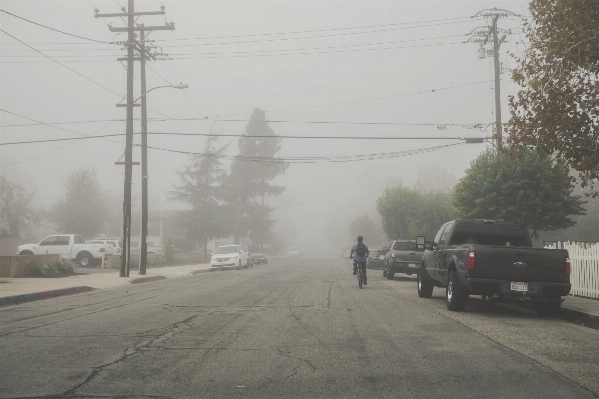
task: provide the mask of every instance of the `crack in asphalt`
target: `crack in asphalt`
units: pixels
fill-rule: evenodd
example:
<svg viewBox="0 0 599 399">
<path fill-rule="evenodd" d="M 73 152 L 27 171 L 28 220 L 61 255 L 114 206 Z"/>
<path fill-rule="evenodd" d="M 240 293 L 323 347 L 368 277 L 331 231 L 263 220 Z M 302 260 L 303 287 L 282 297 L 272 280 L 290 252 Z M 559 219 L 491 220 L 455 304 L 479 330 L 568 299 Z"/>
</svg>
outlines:
<svg viewBox="0 0 599 399">
<path fill-rule="evenodd" d="M 200 315 L 194 315 L 173 324 L 163 333 L 145 342 L 140 342 L 132 347 L 125 348 L 122 356 L 115 360 L 101 365 L 95 368 L 85 380 L 79 384 L 67 391 L 59 397 L 78 397 L 74 395 L 75 391 L 79 389 L 90 382 L 107 367 L 117 364 L 136 354 L 140 353 L 150 346 L 162 340 L 172 333 L 182 325 L 185 325 Z M 126 397 L 130 395 L 120 395 Z"/>
<path fill-rule="evenodd" d="M 333 284 L 333 282 L 331 282 L 331 284 L 329 288 L 327 300 L 327 308 L 331 307 L 330 306 L 331 295 L 331 291 Z"/>
<path fill-rule="evenodd" d="M 317 370 L 317 369 L 311 362 L 307 360 L 290 354 L 288 350 L 286 354 L 281 348 L 276 348 L 276 351 L 282 356 L 290 358 L 299 360 L 310 366 L 313 372 Z"/>
</svg>

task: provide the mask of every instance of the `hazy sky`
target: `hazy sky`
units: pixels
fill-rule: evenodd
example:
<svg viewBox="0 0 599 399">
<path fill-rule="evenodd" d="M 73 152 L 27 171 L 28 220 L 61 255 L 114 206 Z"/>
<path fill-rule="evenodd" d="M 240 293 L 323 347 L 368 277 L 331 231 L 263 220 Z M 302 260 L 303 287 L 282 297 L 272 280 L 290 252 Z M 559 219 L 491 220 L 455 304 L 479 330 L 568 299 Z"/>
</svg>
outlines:
<svg viewBox="0 0 599 399">
<path fill-rule="evenodd" d="M 175 22 L 175 31 L 156 31 L 149 36 L 173 60 L 148 62 L 147 88 L 182 82 L 191 86 L 185 90 L 165 88 L 148 93 L 149 118 L 149 132 L 207 133 L 213 122 L 225 134 L 241 134 L 255 106 L 266 110 L 272 126 L 276 134 L 301 136 L 482 137 L 491 135 L 466 126 L 494 122 L 492 58 L 477 60 L 477 44 L 461 44 L 472 29 L 489 24 L 485 18 L 469 18 L 482 9 L 496 7 L 526 15 L 527 1 L 396 1 L 392 2 L 306 1 L 137 1 L 135 11 L 155 11 L 164 3 L 167 21 Z M 126 54 L 120 46 L 92 42 L 51 31 L 2 12 L 0 19 L 2 30 L 61 63 L 56 63 L 1 32 L 0 99 L 1 111 L 0 142 L 9 142 L 124 133 L 124 122 L 125 108 L 115 108 L 126 90 L 126 69 L 115 59 Z M 357 213 L 371 209 L 386 184 L 402 181 L 411 185 L 420 169 L 432 164 L 460 178 L 471 161 L 486 149 L 487 144 L 470 144 L 404 157 L 345 163 L 294 164 L 276 182 L 287 187 L 285 194 L 268 200 L 277 215 L 297 232 L 297 245 L 311 245 L 306 237 L 323 241 L 332 228 L 342 230 Z M 63 194 L 65 180 L 71 172 L 93 165 L 103 188 L 119 195 L 123 192 L 123 168 L 114 164 L 124 151 L 123 136 L 76 141 L 2 146 L 0 150 L 0 173 L 36 192 L 38 203 L 50 204 Z M 114 36 L 106 25 L 125 26 L 121 18 L 94 19 L 95 6 L 103 13 L 117 13 L 128 1 L 1 1 L 1 9 L 21 17 L 75 35 L 106 42 L 126 40 L 126 34 Z M 283 139 L 281 157 L 320 157 L 397 152 L 460 143 L 455 140 L 379 140 Z M 176 173 L 189 161 L 189 156 L 150 149 L 149 156 L 150 209 L 173 209 L 181 206 L 167 201 L 165 193 L 177 182 Z M 515 32 L 501 48 L 503 122 L 508 121 L 507 97 L 518 89 L 511 81 L 509 71 L 516 63 L 506 53 L 521 54 L 520 18 L 501 18 L 499 27 Z M 149 144 L 157 148 L 201 152 L 204 138 L 150 135 Z M 144 25 L 165 25 L 165 16 L 140 17 Z M 134 194 L 139 198 L 140 167 L 134 167 Z M 237 153 L 236 138 L 222 138 L 222 144 L 231 141 L 230 156 Z M 139 96 L 139 68 L 136 64 L 135 96 Z M 168 119 L 204 118 L 197 122 Z M 461 124 L 440 130 L 436 125 Z M 37 125 L 28 118 L 56 126 Z M 139 120 L 134 123 L 136 133 L 140 131 Z M 134 161 L 141 156 L 135 147 Z"/>
</svg>

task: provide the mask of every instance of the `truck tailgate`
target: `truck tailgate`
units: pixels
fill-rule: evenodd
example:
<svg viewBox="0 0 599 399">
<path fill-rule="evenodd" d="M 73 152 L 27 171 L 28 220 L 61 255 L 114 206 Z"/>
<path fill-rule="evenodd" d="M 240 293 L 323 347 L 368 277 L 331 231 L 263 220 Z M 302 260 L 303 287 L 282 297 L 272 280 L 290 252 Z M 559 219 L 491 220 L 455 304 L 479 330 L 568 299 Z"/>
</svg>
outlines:
<svg viewBox="0 0 599 399">
<path fill-rule="evenodd" d="M 551 250 L 540 248 L 531 248 L 476 245 L 475 250 L 476 263 L 475 270 L 476 277 L 506 279 L 525 282 L 533 281 L 556 282 L 569 282 L 569 277 L 566 273 L 565 259 L 568 255 L 567 251 L 559 249 Z"/>
</svg>

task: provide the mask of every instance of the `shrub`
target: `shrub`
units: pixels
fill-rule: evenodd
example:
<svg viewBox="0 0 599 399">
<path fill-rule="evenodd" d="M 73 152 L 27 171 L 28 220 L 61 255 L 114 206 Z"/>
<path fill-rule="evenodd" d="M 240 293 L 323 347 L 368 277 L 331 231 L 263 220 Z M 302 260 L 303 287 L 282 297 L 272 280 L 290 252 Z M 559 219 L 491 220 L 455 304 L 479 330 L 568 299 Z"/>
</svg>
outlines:
<svg viewBox="0 0 599 399">
<path fill-rule="evenodd" d="M 28 277 L 58 277 L 70 275 L 74 274 L 75 270 L 74 264 L 65 262 L 56 262 L 49 264 L 44 265 L 36 261 L 33 261 L 26 266 L 24 270 L 24 275 Z"/>
</svg>

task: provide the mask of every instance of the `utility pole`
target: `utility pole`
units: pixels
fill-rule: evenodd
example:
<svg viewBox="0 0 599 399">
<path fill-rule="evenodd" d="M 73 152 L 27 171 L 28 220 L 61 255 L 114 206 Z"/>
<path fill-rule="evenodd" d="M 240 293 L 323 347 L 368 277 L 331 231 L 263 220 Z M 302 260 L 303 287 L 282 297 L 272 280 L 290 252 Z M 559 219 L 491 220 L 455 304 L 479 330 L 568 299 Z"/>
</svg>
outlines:
<svg viewBox="0 0 599 399">
<path fill-rule="evenodd" d="M 122 252 L 120 272 L 120 277 L 129 277 L 130 267 L 130 249 L 131 227 L 131 201 L 132 167 L 134 163 L 132 159 L 133 137 L 133 107 L 137 105 L 134 103 L 133 98 L 134 60 L 140 60 L 146 56 L 145 52 L 138 58 L 134 57 L 134 50 L 136 45 L 135 32 L 144 30 L 144 28 L 135 27 L 135 16 L 152 15 L 161 15 L 165 14 L 163 6 L 161 11 L 151 12 L 135 12 L 134 5 L 134 0 L 128 0 L 128 8 L 122 7 L 121 13 L 101 14 L 96 9 L 94 17 L 96 18 L 127 17 L 127 26 L 115 28 L 109 24 L 109 30 L 112 32 L 128 32 L 127 42 L 123 43 L 127 46 L 127 95 L 126 93 L 127 102 L 125 106 L 127 108 L 126 125 L 125 168 L 124 194 L 123 207 L 123 227 Z M 148 27 L 145 30 L 174 30 L 174 23 L 168 24 L 164 26 Z M 142 183 L 144 180 L 143 175 L 147 175 L 147 169 L 144 173 L 142 165 Z M 146 243 L 145 238 L 142 242 L 142 248 Z M 145 70 L 144 73 L 144 82 L 142 83 L 145 88 Z M 124 104 L 117 104 L 119 108 Z M 145 95 L 143 101 L 145 105 Z"/>
<path fill-rule="evenodd" d="M 502 128 L 501 107 L 500 84 L 500 76 L 501 70 L 499 58 L 499 47 L 506 39 L 508 34 L 511 34 L 511 30 L 506 31 L 498 28 L 497 24 L 499 17 L 516 16 L 521 16 L 510 11 L 494 8 L 480 11 L 473 17 L 484 16 L 485 18 L 492 17 L 492 22 L 491 26 L 485 27 L 477 27 L 466 35 L 471 37 L 463 43 L 473 42 L 481 44 L 478 53 L 478 58 L 481 60 L 492 53 L 494 58 L 495 90 L 495 109 L 496 119 L 495 124 L 497 149 L 499 152 L 502 148 Z M 489 50 L 484 47 L 492 40 L 493 48 Z M 502 37 L 498 38 L 498 32 L 504 33 Z"/>
<path fill-rule="evenodd" d="M 147 130 L 146 85 L 146 77 L 145 68 L 146 58 L 145 35 L 144 25 L 141 23 L 140 38 L 140 64 L 141 86 L 141 116 L 142 118 L 141 123 L 142 131 L 141 138 L 142 142 L 141 157 L 141 169 L 142 203 L 141 226 L 141 237 L 140 244 L 141 248 L 139 266 L 139 275 L 146 275 L 147 247 L 148 217 L 148 191 L 147 152 Z"/>
</svg>

